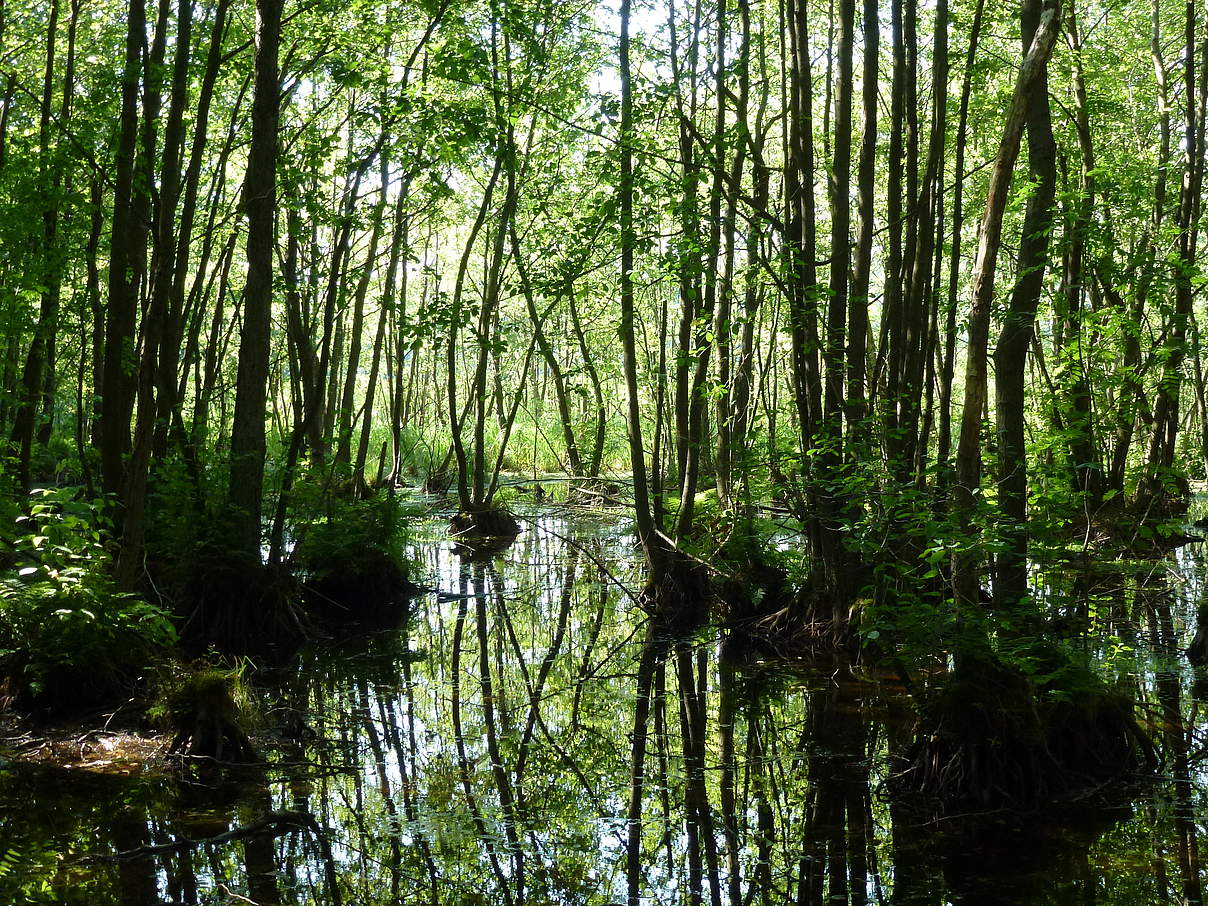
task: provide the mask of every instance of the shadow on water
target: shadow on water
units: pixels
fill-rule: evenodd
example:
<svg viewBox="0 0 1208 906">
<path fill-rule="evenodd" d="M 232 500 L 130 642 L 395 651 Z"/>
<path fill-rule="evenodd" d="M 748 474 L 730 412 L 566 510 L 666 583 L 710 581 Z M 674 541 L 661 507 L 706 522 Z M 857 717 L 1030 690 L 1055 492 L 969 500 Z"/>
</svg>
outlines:
<svg viewBox="0 0 1208 906">
<path fill-rule="evenodd" d="M 437 528 L 414 545 L 434 590 L 416 601 L 402 625 L 316 646 L 261 689 L 263 767 L 214 789 L 155 767 L 137 776 L 0 761 L 0 902 L 175 904 L 551 904 L 943 904 L 954 903 L 1122 904 L 1202 901 L 1198 831 L 1205 818 L 1202 722 L 1206 686 L 1181 656 L 1202 587 L 1202 565 L 1193 553 L 1132 573 L 1088 596 L 1086 640 L 1109 673 L 1139 701 L 1162 746 L 1166 775 L 1109 813 L 1067 802 L 1022 818 L 996 813 L 935 819 L 893 794 L 889 777 L 916 732 L 907 696 L 899 684 L 836 663 L 774 667 L 719 657 L 725 639 L 713 629 L 685 638 L 657 637 L 633 599 L 640 566 L 627 528 L 605 520 L 539 514 L 508 550 L 464 558 Z"/>
</svg>

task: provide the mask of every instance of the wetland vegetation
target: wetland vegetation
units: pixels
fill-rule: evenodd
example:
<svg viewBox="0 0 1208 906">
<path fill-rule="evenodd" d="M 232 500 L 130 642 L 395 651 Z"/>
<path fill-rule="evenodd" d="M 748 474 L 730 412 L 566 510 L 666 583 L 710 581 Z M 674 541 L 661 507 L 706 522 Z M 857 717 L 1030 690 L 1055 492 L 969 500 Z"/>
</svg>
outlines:
<svg viewBox="0 0 1208 906">
<path fill-rule="evenodd" d="M 1207 615 L 1198 490 L 1208 478 L 1202 238 L 1208 95 L 1208 11 L 1201 3 L 941 0 L 617 0 L 0 0 L 0 900 L 36 903 L 730 903 L 1202 903 Z"/>
</svg>

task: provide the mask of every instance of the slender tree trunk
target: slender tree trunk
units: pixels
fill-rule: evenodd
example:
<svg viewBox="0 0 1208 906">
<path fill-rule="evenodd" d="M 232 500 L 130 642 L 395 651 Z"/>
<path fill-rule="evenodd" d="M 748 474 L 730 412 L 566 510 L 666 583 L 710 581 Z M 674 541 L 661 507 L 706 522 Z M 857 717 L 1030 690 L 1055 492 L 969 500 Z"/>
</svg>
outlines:
<svg viewBox="0 0 1208 906">
<path fill-rule="evenodd" d="M 1034 37 L 1023 61 L 1004 123 L 1002 138 L 990 177 L 973 277 L 963 411 L 956 463 L 957 484 L 953 490 L 956 513 L 964 529 L 972 534 L 975 502 L 980 483 L 981 429 L 987 394 L 987 349 L 998 251 L 1001 243 L 1002 223 L 1010 183 L 1033 94 L 1044 76 L 1059 31 L 1060 15 L 1057 0 L 1043 0 Z M 957 556 L 954 566 L 954 584 L 957 600 L 966 605 L 977 601 L 977 552 L 970 551 Z"/>
<path fill-rule="evenodd" d="M 252 122 L 252 142 L 244 191 L 248 215 L 247 259 L 248 266 L 236 388 L 235 411 L 230 454 L 230 482 L 228 494 L 233 547 L 260 562 L 261 519 L 265 457 L 265 427 L 266 393 L 270 350 L 276 184 L 277 134 L 280 105 L 278 58 L 283 0 L 257 0 L 256 72 Z"/>
<path fill-rule="evenodd" d="M 817 279 L 816 217 L 814 191 L 814 142 L 808 23 L 804 0 L 790 0 L 786 7 L 788 37 L 790 46 L 788 148 L 785 179 L 786 205 L 786 246 L 791 276 L 788 295 L 792 361 L 793 394 L 798 422 L 800 451 L 813 450 L 821 440 L 822 414 L 822 381 L 819 361 L 818 302 L 822 292 Z M 800 503 L 814 557 L 820 563 L 828 584 L 838 586 L 836 540 L 823 522 L 816 474 L 809 474 L 807 464 L 805 499 Z"/>
<path fill-rule="evenodd" d="M 622 346 L 624 380 L 626 391 L 626 421 L 635 500 L 634 507 L 639 539 L 654 581 L 660 579 L 663 562 L 662 544 L 657 538 L 654 518 L 651 506 L 641 419 L 635 332 L 634 263 L 636 241 L 633 204 L 634 188 L 633 157 L 634 143 L 632 82 L 630 58 L 630 22 L 631 0 L 620 0 L 620 80 L 621 84 L 620 147 L 620 180 L 618 190 L 620 241 L 620 322 L 618 330 Z M 637 885 L 634 832 L 640 842 L 640 822 L 636 828 L 631 810 L 630 839 L 630 880 L 629 893 L 631 906 L 637 906 Z M 637 752 L 635 747 L 635 778 L 639 776 Z"/>
<path fill-rule="evenodd" d="M 590 478 L 597 478 L 601 468 L 606 437 L 607 417 L 605 406 L 602 383 L 593 356 L 588 345 L 579 315 L 576 297 L 576 289 L 573 281 L 567 280 L 566 294 L 572 328 L 575 335 L 583 368 L 587 374 L 592 391 L 594 404 L 595 430 L 590 459 L 586 474 Z"/>
<path fill-rule="evenodd" d="M 179 209 L 170 300 L 161 346 L 158 372 L 157 431 L 155 449 L 161 454 L 166 450 L 164 432 L 174 412 L 178 411 L 182 395 L 178 369 L 187 362 L 181 362 L 181 348 L 183 333 L 189 317 L 186 293 L 186 282 L 191 264 L 190 260 L 202 169 L 208 144 L 209 115 L 222 58 L 222 48 L 231 0 L 218 0 L 213 16 L 205 65 L 196 103 L 194 131 Z M 208 254 L 202 256 L 198 273 L 203 273 L 208 262 Z M 206 249 L 211 244 L 207 236 Z"/>
<path fill-rule="evenodd" d="M 1091 391 L 1086 370 L 1082 334 L 1083 300 L 1088 288 L 1087 246 L 1095 205 L 1095 156 L 1082 63 L 1082 47 L 1075 0 L 1070 0 L 1065 32 L 1072 56 L 1075 118 L 1081 161 L 1078 196 L 1073 205 L 1075 212 L 1072 224 L 1064 283 L 1063 306 L 1064 348 L 1069 351 L 1065 370 L 1070 376 L 1064 390 L 1067 397 L 1065 427 L 1069 433 L 1075 485 L 1085 496 L 1088 510 L 1096 507 L 1103 494 L 1102 470 L 1094 439 Z"/>
<path fill-rule="evenodd" d="M 384 154 L 381 164 L 382 184 L 378 202 L 372 213 L 370 238 L 365 260 L 355 289 L 353 303 L 353 318 L 349 333 L 349 351 L 347 369 L 345 374 L 338 415 L 337 448 L 334 460 L 336 464 L 347 467 L 351 464 L 351 447 L 354 418 L 353 410 L 355 402 L 357 380 L 360 373 L 360 365 L 365 303 L 371 278 L 376 269 L 377 259 L 389 189 L 389 168 Z"/>
<path fill-rule="evenodd" d="M 17 455 L 17 478 L 22 491 L 28 491 L 30 484 L 30 467 L 33 440 L 37 431 L 37 414 L 39 410 L 58 317 L 61 288 L 61 263 L 58 259 L 57 238 L 59 223 L 58 176 L 50 145 L 60 1 L 52 0 L 47 19 L 44 75 L 39 120 L 39 149 L 42 202 L 42 248 L 40 307 L 33 338 L 25 360 L 17 409 L 11 435 L 11 443 Z M 53 360 L 49 370 L 53 372 Z"/>
<path fill-rule="evenodd" d="M 104 368 L 101 401 L 101 465 L 103 490 L 114 495 L 121 490 L 125 455 L 130 445 L 130 417 L 134 390 L 132 368 L 138 301 L 138 273 L 141 267 L 134 259 L 139 246 L 136 234 L 146 229 L 146 224 L 140 223 L 133 203 L 135 158 L 138 135 L 138 99 L 145 28 L 145 0 L 130 0 L 121 86 L 121 97 L 109 258 L 105 332 Z"/>
<path fill-rule="evenodd" d="M 940 414 L 937 445 L 937 463 L 942 482 L 946 487 L 951 470 L 952 398 L 957 328 L 958 297 L 964 217 L 963 200 L 965 156 L 967 143 L 968 117 L 974 68 L 979 44 L 985 0 L 977 0 L 971 28 L 960 97 L 955 146 L 951 252 L 949 262 L 947 305 L 945 309 L 944 350 L 940 381 Z"/>
<path fill-rule="evenodd" d="M 829 441 L 823 454 L 828 470 L 834 470 L 842 459 L 845 346 L 851 257 L 851 217 L 850 212 L 855 0 L 839 0 L 839 36 L 835 98 L 831 207 L 831 259 L 829 270 L 825 358 L 826 376 L 824 410 Z"/>
<path fill-rule="evenodd" d="M 713 146 L 714 162 L 708 209 L 709 228 L 706 250 L 709 266 L 704 270 L 703 292 L 690 324 L 681 326 L 681 336 L 689 340 L 679 348 L 679 360 L 691 366 L 686 396 L 677 397 L 677 411 L 687 415 L 686 434 L 682 437 L 679 511 L 677 515 L 676 538 L 683 538 L 691 532 L 696 492 L 708 449 L 708 408 L 705 391 L 715 328 L 714 318 L 718 295 L 718 263 L 721 251 L 723 186 L 725 178 L 724 146 L 726 113 L 724 79 L 727 26 L 724 2 L 718 5 L 715 54 L 716 89 Z M 699 253 L 693 252 L 687 261 L 693 282 L 699 285 L 698 274 L 702 265 Z M 683 161 L 685 186 L 693 185 L 686 156 Z"/>
<path fill-rule="evenodd" d="M 916 216 L 912 218 L 908 246 L 909 278 L 903 306 L 901 334 L 902 347 L 898 427 L 900 439 L 899 477 L 904 481 L 912 479 L 921 486 L 924 478 L 921 466 L 926 457 L 928 437 L 921 429 L 923 398 L 928 389 L 924 379 L 931 353 L 930 330 L 933 290 L 939 278 L 937 259 L 934 253 L 936 226 L 940 216 L 945 149 L 948 70 L 948 5 L 946 0 L 937 2 L 933 49 L 932 84 L 933 105 L 931 131 L 924 173 L 917 194 L 909 195 L 915 205 Z M 911 59 L 909 94 L 916 95 L 917 40 L 913 10 L 908 18 L 908 43 Z M 918 132 L 916 123 L 911 132 L 911 158 L 917 158 Z"/>
<path fill-rule="evenodd" d="M 361 429 L 354 469 L 354 480 L 358 487 L 365 489 L 365 466 L 368 453 L 381 359 L 395 304 L 394 298 L 401 260 L 403 264 L 402 288 L 400 295 L 405 296 L 407 284 L 404 250 L 408 243 L 410 219 L 406 207 L 409 197 L 409 180 L 405 178 L 400 188 L 396 205 L 392 239 L 383 292 L 378 327 L 375 338 L 364 405 Z"/>
<path fill-rule="evenodd" d="M 1187 330 L 1194 298 L 1192 275 L 1194 271 L 1198 233 L 1197 213 L 1204 165 L 1200 130 L 1197 125 L 1198 96 L 1196 90 L 1197 12 L 1194 0 L 1187 0 L 1184 30 L 1183 90 L 1184 118 L 1182 139 L 1184 163 L 1177 216 L 1178 236 L 1173 280 L 1175 291 L 1174 310 L 1166 326 L 1167 340 L 1154 410 L 1154 428 L 1148 456 L 1147 490 L 1152 496 L 1180 498 L 1186 494 L 1177 477 L 1172 476 L 1180 416 L 1181 367 L 1187 352 Z"/>
<path fill-rule="evenodd" d="M 123 591 L 133 591 L 143 552 L 146 492 L 156 424 L 156 403 L 157 367 L 168 311 L 173 272 L 175 214 L 180 178 L 179 166 L 191 42 L 192 0 L 181 0 L 177 16 L 176 54 L 173 73 L 172 96 L 164 138 L 163 167 L 160 175 L 159 210 L 149 297 L 142 329 L 142 352 L 138 371 L 136 424 L 133 447 L 126 475 L 121 548 L 115 570 L 118 588 Z M 168 382 L 175 385 L 174 374 Z"/>
<path fill-rule="evenodd" d="M 876 190 L 877 106 L 878 108 L 880 27 L 878 0 L 863 0 L 863 30 L 864 46 L 862 91 L 863 115 L 862 134 L 859 154 L 857 183 L 859 231 L 850 294 L 848 330 L 846 410 L 849 427 L 854 427 L 860 436 L 865 432 L 858 426 L 866 416 L 866 366 L 870 277 L 873 249 Z"/>
<path fill-rule="evenodd" d="M 886 212 L 888 238 L 886 254 L 881 324 L 872 388 L 879 402 L 883 446 L 891 459 L 897 458 L 900 361 L 902 352 L 899 334 L 904 293 L 903 244 L 904 219 L 903 212 L 903 178 L 905 162 L 906 52 L 903 30 L 902 0 L 890 0 L 892 63 L 890 110 L 890 134 L 887 163 Z"/>
<path fill-rule="evenodd" d="M 1033 188 L 1028 201 L 1020 244 L 1017 278 L 994 354 L 996 399 L 998 472 L 998 503 L 1003 516 L 1004 549 L 999 556 L 994 595 L 996 608 L 1015 607 L 1027 593 L 1027 459 L 1025 445 L 1026 384 L 1025 368 L 1048 261 L 1049 234 L 1053 226 L 1056 185 L 1056 150 L 1049 107 L 1047 70 L 1040 71 L 1029 95 L 1026 117 L 1029 169 Z M 1024 6 L 1021 24 L 1024 51 L 1031 45 L 1041 16 L 1040 0 L 1030 0 Z"/>
<path fill-rule="evenodd" d="M 479 235 L 489 213 L 494 189 L 502 172 L 503 162 L 501 154 L 496 156 L 492 175 L 485 189 L 478 213 L 467 240 L 460 262 L 453 293 L 450 326 L 446 350 L 446 389 L 453 450 L 457 466 L 457 480 L 459 503 L 463 512 L 472 511 L 474 502 L 470 488 L 470 462 L 467 456 L 462 433 L 462 418 L 457 401 L 458 365 L 460 358 L 459 341 L 462 299 L 470 260 Z M 472 405 L 473 395 L 467 401 L 467 405 Z"/>
</svg>

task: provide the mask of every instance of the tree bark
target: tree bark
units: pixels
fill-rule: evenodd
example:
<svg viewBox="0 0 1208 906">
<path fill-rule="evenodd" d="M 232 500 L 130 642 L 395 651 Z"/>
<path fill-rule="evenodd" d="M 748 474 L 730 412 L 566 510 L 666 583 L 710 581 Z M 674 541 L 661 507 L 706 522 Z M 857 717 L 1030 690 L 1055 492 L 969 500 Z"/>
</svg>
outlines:
<svg viewBox="0 0 1208 906">
<path fill-rule="evenodd" d="M 1018 274 L 994 354 L 997 429 L 998 501 L 1003 519 L 1002 529 L 1005 547 L 998 558 L 994 592 L 995 607 L 1004 609 L 1018 605 L 1027 593 L 1027 459 L 1025 445 L 1025 368 L 1048 261 L 1049 235 L 1053 226 L 1056 185 L 1056 150 L 1049 105 L 1047 69 L 1038 75 L 1028 99 L 1026 118 L 1029 167 L 1032 188 L 1025 215 L 1018 262 Z M 1024 4 L 1021 25 L 1024 49 L 1029 47 L 1039 25 L 1041 0 L 1029 0 Z"/>
<path fill-rule="evenodd" d="M 17 409 L 10 439 L 17 455 L 17 475 L 20 491 L 28 492 L 30 485 L 30 466 L 37 419 L 48 363 L 53 385 L 53 337 L 56 329 L 61 291 L 61 262 L 57 260 L 57 238 L 59 214 L 58 179 L 50 145 L 60 1 L 52 0 L 47 20 L 45 60 L 39 120 L 39 148 L 42 203 L 42 247 L 40 307 L 33 338 L 25 360 Z"/>
<path fill-rule="evenodd" d="M 642 435 L 635 334 L 634 261 L 635 255 L 633 146 L 634 142 L 630 31 L 631 0 L 620 0 L 620 46 L 619 57 L 621 93 L 620 134 L 620 176 L 618 195 L 620 242 L 620 322 L 618 330 L 622 346 L 624 380 L 626 392 L 626 424 L 635 500 L 634 505 L 638 536 L 654 581 L 660 577 L 663 562 L 662 545 L 658 538 L 650 499 L 645 452 Z M 637 905 L 636 868 L 630 875 L 629 893 L 631 906 Z M 630 863 L 634 857 L 634 832 L 640 842 L 640 825 L 630 824 Z M 638 757 L 635 750 L 635 783 L 640 797 Z"/>
<path fill-rule="evenodd" d="M 133 202 L 135 158 L 138 135 L 138 92 L 141 79 L 142 47 L 145 37 L 145 0 L 130 0 L 121 87 L 121 100 L 115 170 L 106 313 L 103 388 L 100 425 L 102 489 L 115 495 L 121 491 L 125 455 L 130 443 L 130 417 L 133 400 L 133 371 L 134 341 L 138 304 L 138 273 L 142 266 L 134 258 L 139 245 L 135 234 L 146 229 L 147 225 L 138 221 Z"/>
<path fill-rule="evenodd" d="M 231 440 L 229 500 L 232 548 L 260 560 L 261 519 L 265 457 L 265 411 L 271 336 L 271 313 L 273 294 L 273 264 L 280 85 L 278 62 L 283 0 L 256 0 L 258 14 L 251 146 L 243 197 L 248 214 L 247 262 L 248 266 L 236 388 L 235 413 Z"/>
<path fill-rule="evenodd" d="M 957 517 L 963 529 L 972 536 L 975 503 L 980 484 L 980 456 L 981 428 L 987 394 L 987 350 L 997 257 L 1001 242 L 1002 224 L 1011 179 L 1033 94 L 1046 72 L 1059 29 L 1060 17 L 1058 0 L 1043 0 L 1036 31 L 1018 74 L 1011 102 L 1008 108 L 998 151 L 990 177 L 972 283 L 972 302 L 969 317 L 964 404 L 956 461 L 956 484 L 952 492 Z M 977 599 L 977 552 L 968 550 L 957 554 L 954 566 L 954 590 L 959 603 L 972 605 Z"/>
</svg>

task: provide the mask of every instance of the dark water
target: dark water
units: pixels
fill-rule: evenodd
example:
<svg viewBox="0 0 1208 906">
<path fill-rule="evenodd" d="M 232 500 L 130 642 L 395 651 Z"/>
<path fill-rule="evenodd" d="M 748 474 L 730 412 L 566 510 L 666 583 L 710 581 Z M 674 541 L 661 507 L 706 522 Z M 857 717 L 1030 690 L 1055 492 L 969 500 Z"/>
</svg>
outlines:
<svg viewBox="0 0 1208 906">
<path fill-rule="evenodd" d="M 1188 639 L 1204 571 L 1196 546 L 1160 562 L 1113 564 L 1093 580 L 1079 579 L 1073 616 L 1088 621 L 1087 640 L 1109 676 L 1139 699 L 1165 759 L 1161 777 L 1110 813 L 1065 802 L 1021 822 L 996 813 L 936 823 L 896 799 L 887 773 L 914 733 L 908 703 L 897 683 L 830 664 L 792 670 L 722 659 L 723 633 L 715 629 L 680 641 L 653 640 L 631 594 L 638 582 L 631 536 L 602 518 L 533 515 L 516 545 L 497 558 L 474 562 L 459 556 L 435 528 L 413 548 L 438 591 L 418 599 L 405 627 L 317 647 L 263 690 L 261 737 L 270 753 L 268 766 L 213 788 L 159 770 L 132 776 L 0 761 L 0 903 L 609 904 L 626 902 L 631 882 L 648 904 L 919 903 L 1135 904 L 1200 902 L 1199 835 L 1206 813 L 1202 691 L 1178 650 Z M 1074 581 L 1050 576 L 1054 590 Z M 644 768 L 635 786 L 635 754 Z"/>
</svg>

